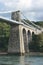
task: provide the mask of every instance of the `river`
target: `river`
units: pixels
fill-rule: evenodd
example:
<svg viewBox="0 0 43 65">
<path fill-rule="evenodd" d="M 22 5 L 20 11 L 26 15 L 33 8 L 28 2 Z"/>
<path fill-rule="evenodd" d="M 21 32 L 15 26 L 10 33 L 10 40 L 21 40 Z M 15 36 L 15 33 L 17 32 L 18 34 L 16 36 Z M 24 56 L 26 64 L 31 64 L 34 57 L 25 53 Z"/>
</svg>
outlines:
<svg viewBox="0 0 43 65">
<path fill-rule="evenodd" d="M 28 56 L 30 55 L 22 56 L 16 56 L 12 55 L 14 56 L 0 56 L 0 65 L 43 65 L 43 56 Z"/>
</svg>

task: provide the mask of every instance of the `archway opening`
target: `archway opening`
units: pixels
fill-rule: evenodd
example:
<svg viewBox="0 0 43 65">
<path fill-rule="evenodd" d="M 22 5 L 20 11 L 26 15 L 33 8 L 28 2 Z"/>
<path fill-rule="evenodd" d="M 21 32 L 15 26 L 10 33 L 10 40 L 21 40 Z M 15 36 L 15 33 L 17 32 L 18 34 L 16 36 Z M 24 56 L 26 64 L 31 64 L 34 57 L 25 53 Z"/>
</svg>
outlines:
<svg viewBox="0 0 43 65">
<path fill-rule="evenodd" d="M 34 35 L 35 35 L 33 31 L 32 33 L 32 41 L 34 39 Z"/>
<path fill-rule="evenodd" d="M 28 29 L 28 44 L 31 40 L 31 33 Z"/>
<path fill-rule="evenodd" d="M 27 30 L 23 29 L 23 36 L 24 46 L 25 54 L 27 51 L 27 42 L 26 31 Z"/>
<path fill-rule="evenodd" d="M 28 39 L 27 41 L 28 47 L 29 50 L 29 46 L 32 40 L 32 38 L 30 30 L 29 29 L 27 33 Z"/>
<path fill-rule="evenodd" d="M 34 43 L 33 39 L 34 41 L 34 32 L 32 32 L 32 37 L 31 41 L 29 45 L 29 48 L 30 52 L 33 52 L 34 46 L 33 42 Z"/>
</svg>

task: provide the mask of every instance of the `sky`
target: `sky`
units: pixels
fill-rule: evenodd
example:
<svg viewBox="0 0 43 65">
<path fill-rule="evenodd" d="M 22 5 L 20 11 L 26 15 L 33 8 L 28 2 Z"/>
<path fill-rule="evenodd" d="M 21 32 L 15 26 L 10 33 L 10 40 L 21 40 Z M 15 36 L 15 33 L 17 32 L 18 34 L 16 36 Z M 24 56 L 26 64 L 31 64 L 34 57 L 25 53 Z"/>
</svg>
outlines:
<svg viewBox="0 0 43 65">
<path fill-rule="evenodd" d="M 32 21 L 40 21 L 41 20 L 42 22 L 43 18 L 43 0 L 0 0 L 0 12 L 9 11 L 15 11 L 20 10 L 26 17 L 27 18 Z"/>
</svg>

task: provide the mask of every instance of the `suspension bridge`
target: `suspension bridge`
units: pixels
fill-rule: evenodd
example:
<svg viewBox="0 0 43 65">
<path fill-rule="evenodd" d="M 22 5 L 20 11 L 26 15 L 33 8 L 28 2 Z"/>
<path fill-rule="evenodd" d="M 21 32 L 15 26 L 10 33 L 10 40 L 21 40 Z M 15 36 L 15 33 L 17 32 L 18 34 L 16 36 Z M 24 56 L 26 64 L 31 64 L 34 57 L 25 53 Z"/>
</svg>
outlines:
<svg viewBox="0 0 43 65">
<path fill-rule="evenodd" d="M 32 41 L 32 35 L 35 34 L 37 35 L 43 32 L 43 28 L 30 21 L 26 17 L 22 12 L 19 11 L 15 11 L 15 12 L 14 11 L 0 12 L 0 14 L 6 14 L 6 13 L 8 14 L 8 13 L 11 13 L 11 16 L 10 19 L 2 16 L 0 16 L 0 21 L 4 21 L 5 23 L 9 23 L 11 25 L 11 30 L 10 30 L 10 37 L 9 37 L 9 42 L 8 42 L 8 53 L 19 53 L 20 54 L 28 53 L 29 52 L 28 45 L 30 43 L 30 41 Z M 29 22 L 28 24 L 24 19 L 21 18 L 21 15 L 24 16 L 26 20 L 28 20 Z M 30 24 L 29 23 L 30 23 Z"/>
</svg>

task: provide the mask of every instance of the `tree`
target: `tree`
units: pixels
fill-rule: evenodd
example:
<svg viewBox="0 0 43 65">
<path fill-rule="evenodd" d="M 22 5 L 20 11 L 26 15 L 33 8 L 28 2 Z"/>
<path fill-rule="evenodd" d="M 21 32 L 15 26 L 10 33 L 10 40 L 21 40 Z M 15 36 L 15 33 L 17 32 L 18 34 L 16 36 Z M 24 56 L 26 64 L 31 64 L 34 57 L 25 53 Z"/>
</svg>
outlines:
<svg viewBox="0 0 43 65">
<path fill-rule="evenodd" d="M 43 52 L 43 33 L 42 33 L 38 35 L 33 34 L 35 35 L 32 36 L 32 42 L 30 44 L 30 50 L 37 52 Z"/>
</svg>

